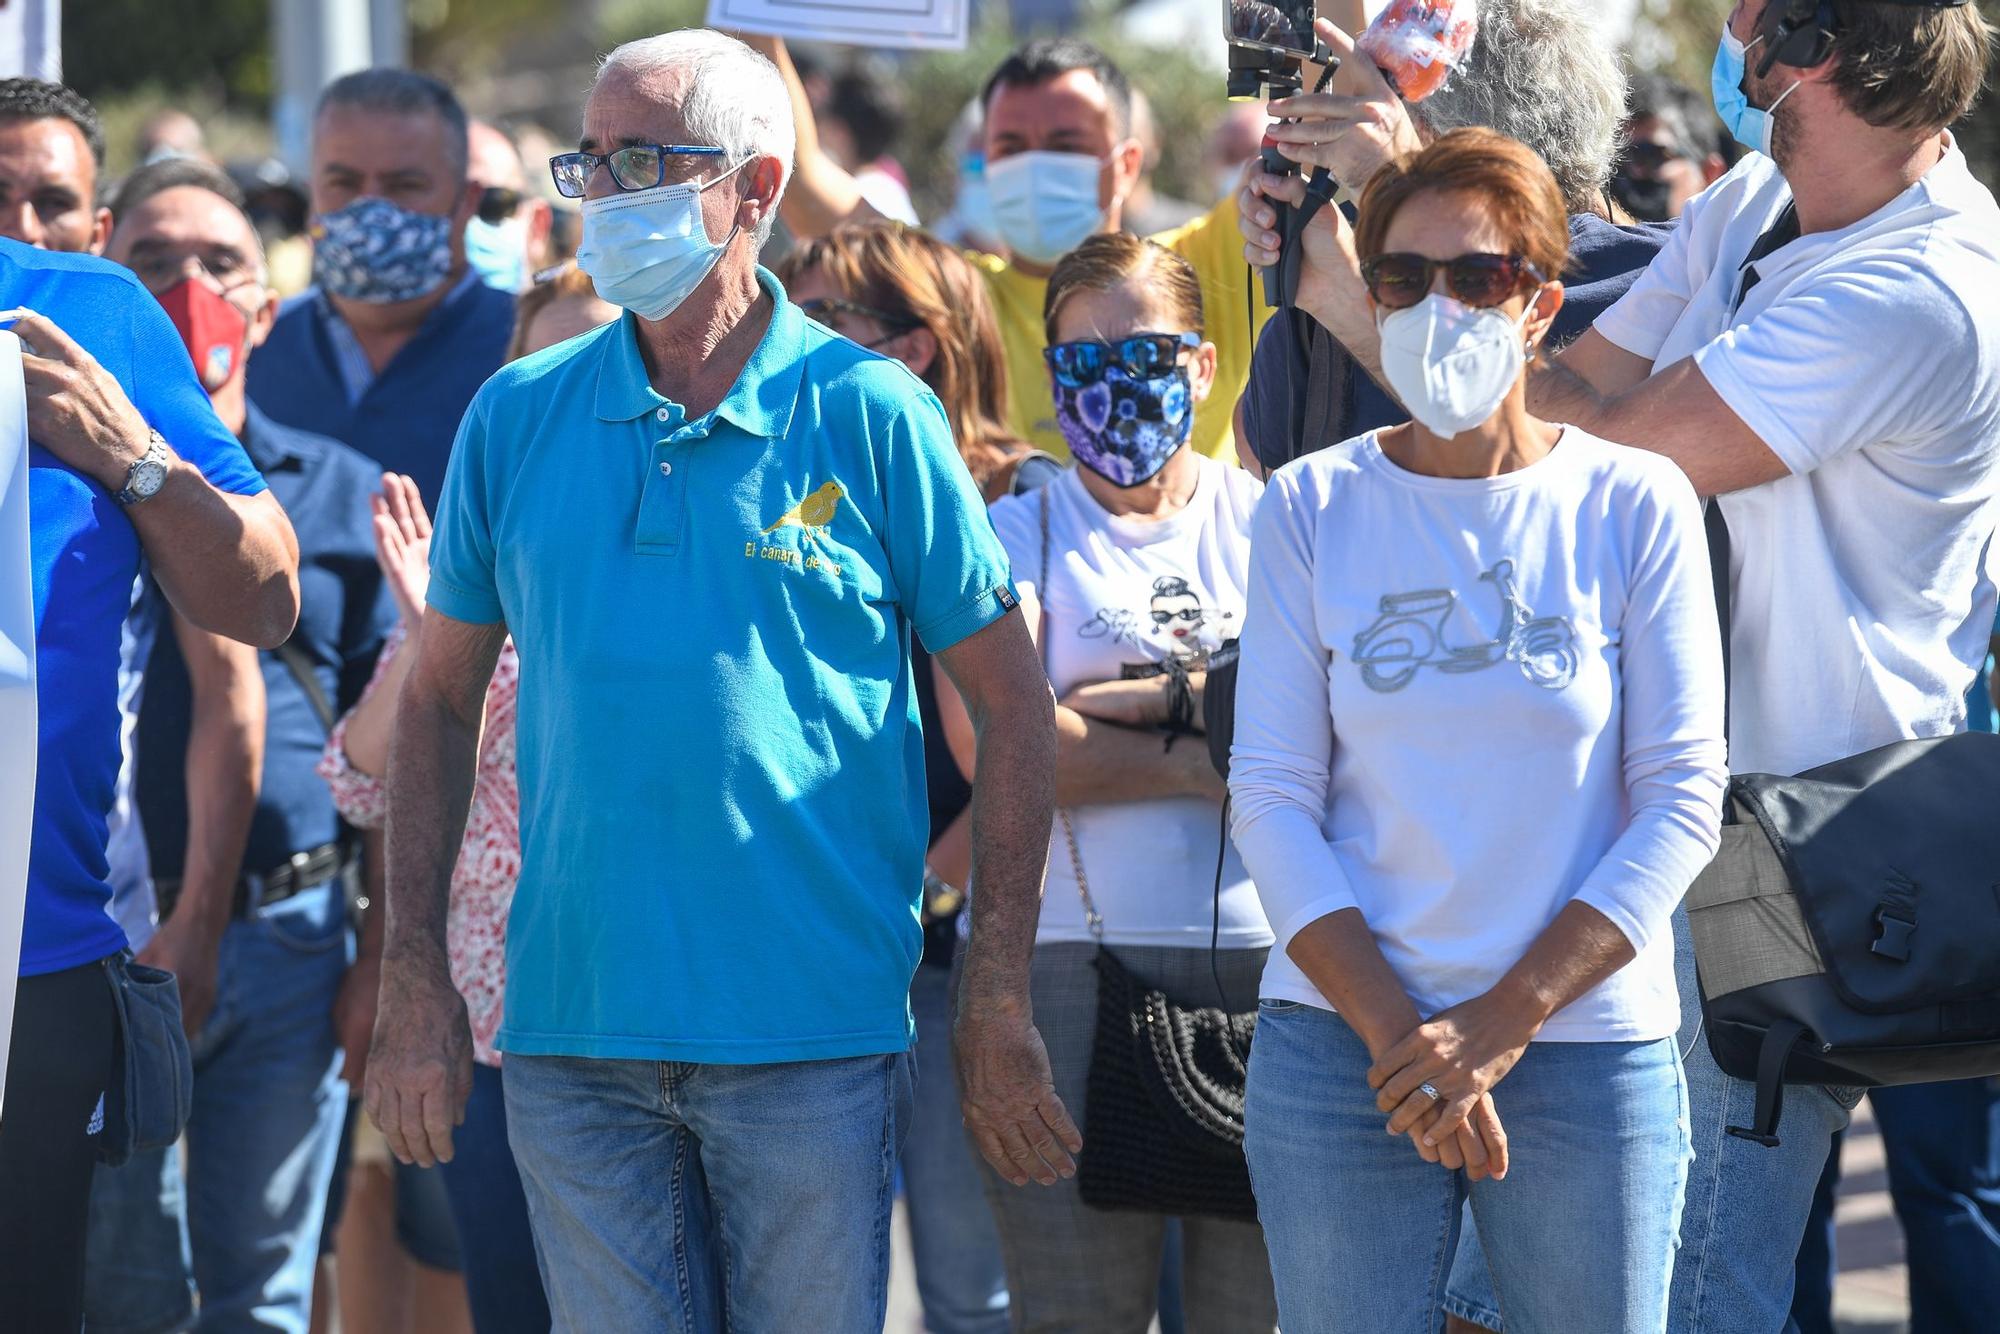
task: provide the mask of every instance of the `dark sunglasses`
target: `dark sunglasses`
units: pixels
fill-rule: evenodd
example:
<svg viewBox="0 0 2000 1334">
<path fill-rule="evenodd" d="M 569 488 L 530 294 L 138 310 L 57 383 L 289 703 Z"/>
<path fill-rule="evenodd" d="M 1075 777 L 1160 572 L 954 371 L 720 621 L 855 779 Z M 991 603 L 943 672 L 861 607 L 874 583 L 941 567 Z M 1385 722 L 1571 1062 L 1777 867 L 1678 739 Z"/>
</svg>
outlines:
<svg viewBox="0 0 2000 1334">
<path fill-rule="evenodd" d="M 1203 340 L 1199 331 L 1176 334 L 1156 333 L 1139 334 L 1114 343 L 1084 340 L 1052 345 L 1045 350 L 1044 357 L 1057 384 L 1070 389 L 1081 388 L 1102 380 L 1107 370 L 1115 366 L 1134 379 L 1156 378 L 1171 372 L 1178 364 L 1181 351 L 1198 348 Z"/>
<path fill-rule="evenodd" d="M 1671 146 L 1655 142 L 1646 141 L 1627 144 L 1623 157 L 1623 166 L 1651 174 L 1655 174 L 1670 164 L 1687 156 Z"/>
<path fill-rule="evenodd" d="M 671 173 L 675 185 L 694 179 L 708 160 L 722 158 L 726 151 L 718 146 L 656 145 L 631 145 L 606 154 L 575 152 L 556 155 L 549 160 L 551 173 L 561 196 L 580 199 L 586 196 L 589 181 L 600 164 L 607 167 L 618 190 L 629 192 L 650 189 L 669 183 Z"/>
<path fill-rule="evenodd" d="M 870 319 L 890 330 L 905 331 L 919 327 L 919 321 L 890 314 L 879 309 L 837 297 L 820 297 L 797 303 L 802 312 L 812 319 L 830 326 L 835 318 L 843 315 Z"/>
<path fill-rule="evenodd" d="M 502 187 L 487 187 L 482 191 L 475 215 L 482 221 L 490 225 L 499 225 L 512 216 L 519 208 L 526 196 L 523 191 Z"/>
<path fill-rule="evenodd" d="M 1446 261 L 1410 253 L 1389 253 L 1362 262 L 1361 272 L 1370 294 L 1379 305 L 1393 310 L 1416 306 L 1429 295 L 1436 275 L 1442 270 L 1449 295 L 1471 307 L 1490 307 L 1504 302 L 1530 282 L 1539 285 L 1546 279 L 1536 266 L 1521 256 L 1471 252 Z"/>
<path fill-rule="evenodd" d="M 1204 614 L 1203 610 L 1198 607 L 1177 612 L 1163 611 L 1152 611 L 1151 616 L 1156 625 L 1164 626 L 1176 619 L 1190 623 L 1201 620 Z"/>
</svg>

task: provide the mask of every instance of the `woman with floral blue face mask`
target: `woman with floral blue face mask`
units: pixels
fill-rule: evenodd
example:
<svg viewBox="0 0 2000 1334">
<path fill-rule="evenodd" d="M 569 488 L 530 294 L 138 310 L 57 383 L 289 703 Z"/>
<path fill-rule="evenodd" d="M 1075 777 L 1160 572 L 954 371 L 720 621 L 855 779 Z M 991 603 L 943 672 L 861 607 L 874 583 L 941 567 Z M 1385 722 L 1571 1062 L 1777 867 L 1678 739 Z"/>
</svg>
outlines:
<svg viewBox="0 0 2000 1334">
<path fill-rule="evenodd" d="M 1215 382 L 1215 348 L 1204 339 L 1201 286 L 1191 265 L 1170 250 L 1125 234 L 1091 236 L 1054 268 L 1045 304 L 1048 372 L 1061 432 L 1078 465 L 1034 494 L 1002 498 L 990 510 L 1060 705 L 1056 821 L 1030 982 L 1033 1010 L 1048 1047 L 1055 1086 L 1086 1137 L 1080 1178 L 1025 1191 L 984 1173 L 1003 1248 L 1016 1328 L 1144 1332 L 1154 1315 L 1167 1219 L 1183 1219 L 1183 1301 L 1190 1330 L 1270 1331 L 1277 1322 L 1262 1234 L 1255 1222 L 1219 1209 L 1098 1206 L 1091 1147 L 1172 1171 L 1171 1127 L 1159 1134 L 1108 1114 L 1093 1127 L 1100 989 L 1114 998 L 1125 985 L 1161 991 L 1171 1005 L 1250 1012 L 1271 935 L 1241 862 L 1222 834 L 1222 790 L 1200 732 L 1208 658 L 1239 631 L 1247 583 L 1250 521 L 1263 486 L 1246 472 L 1199 455 L 1189 444 L 1195 408 Z M 943 709 L 961 765 L 971 764 L 971 729 L 955 699 Z"/>
<path fill-rule="evenodd" d="M 1698 499 L 1673 462 L 1529 415 L 1526 368 L 1560 304 L 1568 234 L 1564 202 L 1549 169 L 1523 144 L 1488 130 L 1458 130 L 1380 171 L 1362 199 L 1355 244 L 1381 335 L 1383 372 L 1415 420 L 1314 453 L 1275 474 L 1258 515 L 1230 777 L 1235 833 L 1279 940 L 1266 970 L 1247 1091 L 1246 1143 L 1287 1333 L 1433 1328 L 1467 1198 L 1509 1331 L 1663 1330 L 1690 1142 L 1669 916 L 1717 845 L 1724 774 L 1722 659 Z"/>
</svg>

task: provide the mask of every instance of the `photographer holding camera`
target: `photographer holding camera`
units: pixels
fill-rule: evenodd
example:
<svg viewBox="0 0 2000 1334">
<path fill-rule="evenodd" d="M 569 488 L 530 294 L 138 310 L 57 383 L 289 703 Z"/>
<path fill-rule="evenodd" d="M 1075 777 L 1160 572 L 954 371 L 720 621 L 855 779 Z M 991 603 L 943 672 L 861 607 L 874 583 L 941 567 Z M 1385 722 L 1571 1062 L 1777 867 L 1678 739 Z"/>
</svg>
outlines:
<svg viewBox="0 0 2000 1334">
<path fill-rule="evenodd" d="M 1992 30 L 1963 0 L 1738 0 L 1720 40 L 1713 87 L 1723 120 L 1752 154 L 1687 207 L 1679 227 L 1632 291 L 1528 383 L 1529 412 L 1671 457 L 1726 520 L 1731 540 L 1732 770 L 1789 774 L 1898 740 L 1956 732 L 1996 602 L 1985 564 L 2000 514 L 2000 311 L 1970 295 L 2000 289 L 2000 212 L 1946 130 L 1974 102 L 1990 59 Z M 1794 1089 L 1775 1149 L 1725 1134 L 1752 1119 L 1753 1085 L 1724 1075 L 1696 1035 L 1700 1007 L 1686 934 L 1676 929 L 1694 1146 L 1668 1328 L 1772 1334 L 1787 1323 L 1795 1254 L 1832 1134 L 1845 1124 L 1857 1090 Z M 1992 1318 L 1974 1289 L 1994 1265 L 1990 1208 L 1979 1201 L 1974 1168 L 1989 1146 L 1962 1142 L 1958 1176 L 1935 1207 L 1967 1218 L 1966 1247 L 1932 1245 L 1947 1276 L 1929 1277 L 1911 1248 L 1917 1328 L 1975 1328 Z M 1352 229 L 1330 209 L 1307 232 L 1298 301 L 1371 376 L 1381 376 L 1381 344 L 1356 264 Z M 1299 201 L 1298 179 L 1262 176 L 1241 197 L 1248 259 L 1263 266 L 1278 260 L 1270 199 Z M 1293 158 L 1317 166 L 1380 127 L 1320 113 L 1322 141 L 1291 148 Z M 1992 1126 L 1991 1115 L 1962 1116 L 1958 1103 L 1994 1099 L 1983 1085 L 1939 1084 L 1897 1091 L 1934 1100 L 1936 1121 Z"/>
<path fill-rule="evenodd" d="M 1327 166 L 1337 182 L 1356 197 L 1383 163 L 1461 127 L 1493 128 L 1528 145 L 1551 167 L 1568 211 L 1570 268 L 1563 276 L 1567 297 L 1548 336 L 1551 349 L 1570 343 L 1629 288 L 1667 239 L 1667 227 L 1619 225 L 1609 195 L 1627 94 L 1626 77 L 1587 0 L 1490 0 L 1481 6 L 1479 34 L 1463 69 L 1428 98 L 1407 106 L 1371 62 L 1348 55 L 1350 44 L 1337 27 L 1323 33 L 1345 58 L 1329 92 L 1273 103 L 1273 113 L 1297 119 L 1274 126 L 1271 135 L 1304 163 Z M 1301 309 L 1277 311 L 1260 336 L 1244 398 L 1245 453 L 1272 470 L 1301 452 L 1406 421 L 1409 414 Z"/>
</svg>

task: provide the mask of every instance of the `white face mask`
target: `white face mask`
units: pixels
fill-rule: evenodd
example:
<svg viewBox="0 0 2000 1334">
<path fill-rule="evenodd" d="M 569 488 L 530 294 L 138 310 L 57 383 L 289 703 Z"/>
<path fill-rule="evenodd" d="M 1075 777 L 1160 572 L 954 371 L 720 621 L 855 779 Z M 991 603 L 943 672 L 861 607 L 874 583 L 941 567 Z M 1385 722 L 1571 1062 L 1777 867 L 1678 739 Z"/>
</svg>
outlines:
<svg viewBox="0 0 2000 1334">
<path fill-rule="evenodd" d="M 740 229 L 735 227 L 721 243 L 709 240 L 701 212 L 701 193 L 733 175 L 752 159 L 747 159 L 712 180 L 617 193 L 583 201 L 583 233 L 576 257 L 579 268 L 591 277 L 599 297 L 649 320 L 665 319 L 703 282 Z"/>
<path fill-rule="evenodd" d="M 1001 239 L 1015 255 L 1034 264 L 1051 265 L 1102 228 L 1106 214 L 1099 192 L 1103 160 L 1084 154 L 1036 151 L 987 161 L 985 174 L 995 225 Z"/>
<path fill-rule="evenodd" d="M 1450 439 L 1490 419 L 1520 377 L 1527 361 L 1522 332 L 1535 310 L 1533 300 L 1517 320 L 1496 308 L 1474 308 L 1435 292 L 1415 306 L 1391 312 L 1379 321 L 1381 363 L 1389 384 L 1417 422 L 1439 438 Z"/>
</svg>

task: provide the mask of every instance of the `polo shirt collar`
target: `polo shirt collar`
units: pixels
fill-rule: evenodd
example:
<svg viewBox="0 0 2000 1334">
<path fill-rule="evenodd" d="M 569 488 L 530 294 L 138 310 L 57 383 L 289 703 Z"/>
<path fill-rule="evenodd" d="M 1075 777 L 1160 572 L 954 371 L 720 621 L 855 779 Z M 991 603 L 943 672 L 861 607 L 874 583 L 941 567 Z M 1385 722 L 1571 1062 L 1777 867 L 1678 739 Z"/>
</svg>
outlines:
<svg viewBox="0 0 2000 1334">
<path fill-rule="evenodd" d="M 279 426 L 253 403 L 247 403 L 247 413 L 242 441 L 246 452 L 260 473 L 271 474 L 289 461 L 304 465 L 316 461 L 323 452 L 313 435 Z"/>
<path fill-rule="evenodd" d="M 753 436 L 780 438 L 789 433 L 804 371 L 805 317 L 789 300 L 777 277 L 760 265 L 757 279 L 776 304 L 771 323 L 715 414 Z M 629 310 L 622 315 L 617 330 L 602 343 L 595 412 L 602 421 L 630 421 L 652 413 L 671 402 L 652 388 L 637 343 L 636 318 Z"/>
</svg>

